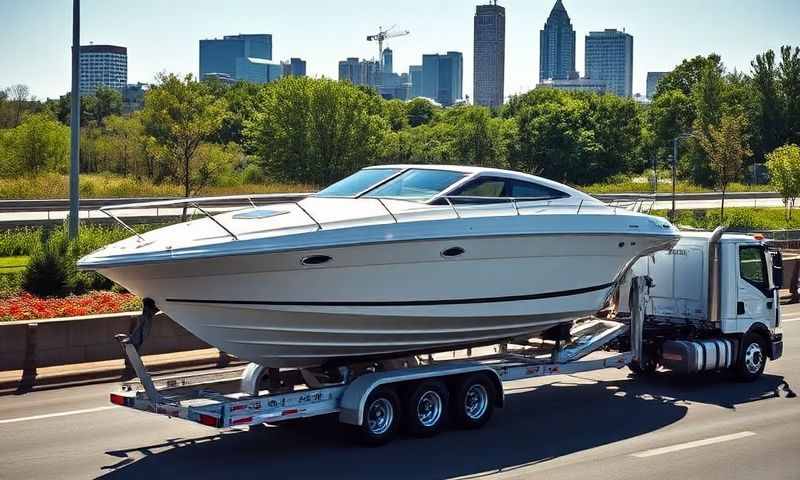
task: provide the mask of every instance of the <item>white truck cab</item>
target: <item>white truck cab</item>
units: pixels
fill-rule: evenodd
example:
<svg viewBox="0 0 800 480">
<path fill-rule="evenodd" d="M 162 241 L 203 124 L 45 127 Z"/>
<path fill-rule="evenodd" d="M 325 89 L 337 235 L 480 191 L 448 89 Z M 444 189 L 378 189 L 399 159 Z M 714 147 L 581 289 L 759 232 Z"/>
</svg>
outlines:
<svg viewBox="0 0 800 480">
<path fill-rule="evenodd" d="M 649 289 L 645 328 L 650 330 L 646 349 L 650 354 L 649 368 L 655 368 L 658 364 L 687 372 L 734 367 L 747 379 L 756 378 L 763 370 L 766 358 L 776 359 L 782 355 L 782 333 L 780 327 L 780 304 L 778 291 L 782 282 L 782 261 L 780 252 L 769 249 L 760 238 L 736 234 L 724 234 L 722 228 L 712 232 L 684 232 L 681 239 L 673 249 L 642 258 L 631 268 L 626 279 L 636 276 L 649 276 L 654 282 Z M 631 310 L 627 302 L 631 283 L 627 280 L 621 285 L 618 311 L 623 315 Z"/>
</svg>

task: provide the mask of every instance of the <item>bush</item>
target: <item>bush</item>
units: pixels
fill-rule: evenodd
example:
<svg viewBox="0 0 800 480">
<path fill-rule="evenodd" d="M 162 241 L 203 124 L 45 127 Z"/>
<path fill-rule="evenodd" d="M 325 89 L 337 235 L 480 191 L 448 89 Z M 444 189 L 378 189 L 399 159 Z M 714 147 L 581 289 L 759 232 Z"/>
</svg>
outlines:
<svg viewBox="0 0 800 480">
<path fill-rule="evenodd" d="M 243 170 L 242 175 L 242 184 L 260 184 L 265 183 L 265 176 L 262 169 L 258 166 L 254 164 L 250 164 Z"/>
<path fill-rule="evenodd" d="M 31 256 L 29 263 L 24 273 L 22 285 L 25 290 L 32 294 L 42 297 L 49 297 L 53 296 L 64 297 L 74 292 L 78 277 L 74 259 L 70 254 L 70 244 L 64 235 L 49 236 L 43 232 L 42 237 L 42 247 Z"/>
</svg>

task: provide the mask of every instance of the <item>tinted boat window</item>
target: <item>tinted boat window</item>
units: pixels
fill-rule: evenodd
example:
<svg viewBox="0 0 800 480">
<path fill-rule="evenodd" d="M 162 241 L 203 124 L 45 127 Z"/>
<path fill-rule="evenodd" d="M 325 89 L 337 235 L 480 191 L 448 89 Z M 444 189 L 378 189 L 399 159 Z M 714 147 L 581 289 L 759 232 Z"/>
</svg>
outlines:
<svg viewBox="0 0 800 480">
<path fill-rule="evenodd" d="M 516 180 L 512 180 L 510 183 L 510 196 L 517 198 L 545 198 L 547 199 L 562 198 L 569 196 L 566 193 L 547 187 L 538 184 Z"/>
<path fill-rule="evenodd" d="M 560 191 L 534 183 L 512 179 L 495 177 L 480 177 L 468 183 L 449 196 L 452 202 L 463 203 L 489 203 L 501 198 L 510 198 L 552 199 L 563 198 L 570 195 Z M 467 197 L 462 200 L 456 197 Z M 487 197 L 482 201 L 481 197 Z"/>
<path fill-rule="evenodd" d="M 316 196 L 325 197 L 354 197 L 393 175 L 400 171 L 399 169 L 364 169 L 332 185 L 317 193 Z"/>
<path fill-rule="evenodd" d="M 383 185 L 378 187 L 364 195 L 365 197 L 400 198 L 425 200 L 439 193 L 454 183 L 462 179 L 466 175 L 459 172 L 440 170 L 412 169 L 405 172 Z"/>
</svg>

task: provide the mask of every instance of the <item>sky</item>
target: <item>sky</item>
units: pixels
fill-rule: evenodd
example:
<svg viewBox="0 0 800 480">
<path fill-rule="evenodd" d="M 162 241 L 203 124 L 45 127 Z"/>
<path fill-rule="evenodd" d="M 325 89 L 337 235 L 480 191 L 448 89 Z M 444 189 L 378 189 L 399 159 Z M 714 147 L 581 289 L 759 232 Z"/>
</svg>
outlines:
<svg viewBox="0 0 800 480">
<path fill-rule="evenodd" d="M 282 1 L 264 0 L 82 0 L 81 43 L 114 44 L 128 47 L 128 82 L 152 82 L 157 72 L 192 73 L 197 76 L 199 40 L 237 33 L 272 33 L 274 61 L 300 56 L 308 62 L 308 75 L 337 78 L 338 61 L 350 56 L 377 57 L 377 44 L 366 41 L 366 36 L 376 32 L 380 26 L 411 30 L 411 35 L 386 41 L 394 51 L 395 71 L 407 71 L 408 65 L 421 63 L 422 53 L 464 52 L 464 93 L 472 96 L 473 15 L 475 5 L 489 0 L 340 0 L 336 1 L 306 0 Z M 634 36 L 634 92 L 644 93 L 647 71 L 669 71 L 684 58 L 717 52 L 730 70 L 750 71 L 750 62 L 756 54 L 788 44 L 800 45 L 800 0 L 563 0 L 577 34 L 576 70 L 584 71 L 584 36 L 590 31 L 611 28 L 624 29 Z M 72 0 L 0 0 L 3 27 L 0 31 L 0 88 L 19 83 L 28 85 L 37 98 L 57 97 L 69 90 Z M 538 80 L 539 34 L 556 0 L 499 0 L 506 9 L 506 96 L 534 88 Z"/>
</svg>

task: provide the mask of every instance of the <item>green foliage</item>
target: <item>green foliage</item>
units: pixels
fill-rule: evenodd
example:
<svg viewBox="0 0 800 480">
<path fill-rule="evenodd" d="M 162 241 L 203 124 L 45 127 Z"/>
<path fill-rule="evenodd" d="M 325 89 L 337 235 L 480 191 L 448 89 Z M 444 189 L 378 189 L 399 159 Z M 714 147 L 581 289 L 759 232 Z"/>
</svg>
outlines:
<svg viewBox="0 0 800 480">
<path fill-rule="evenodd" d="M 2 150 L 0 154 L 0 176 L 12 176 L 49 170 L 63 171 L 66 167 L 69 149 L 69 130 L 46 114 L 40 113 L 27 116 L 17 127 L 6 131 L 0 131 L 0 146 Z"/>
<path fill-rule="evenodd" d="M 73 292 L 76 286 L 77 278 L 77 270 L 70 254 L 70 245 L 65 236 L 49 236 L 42 234 L 42 247 L 33 254 L 23 276 L 22 286 L 26 291 L 41 297 L 49 297 L 53 296 L 64 297 Z"/>
<path fill-rule="evenodd" d="M 227 111 L 227 104 L 225 100 L 212 95 L 207 85 L 196 81 L 189 75 L 181 79 L 174 75 L 160 75 L 159 84 L 148 90 L 145 96 L 145 104 L 142 113 L 142 121 L 146 134 L 153 139 L 148 145 L 149 153 L 163 162 L 166 173 L 170 178 L 184 186 L 184 196 L 189 197 L 199 185 L 194 181 L 198 178 L 204 179 L 207 175 L 193 176 L 193 167 L 197 167 L 196 155 L 202 143 L 218 134 Z M 201 163 L 198 167 L 211 170 L 215 167 Z"/>
<path fill-rule="evenodd" d="M 787 220 L 784 215 L 783 209 L 779 208 L 727 208 L 725 218 L 722 222 L 719 210 L 679 210 L 674 223 L 680 226 L 691 227 L 706 230 L 712 230 L 718 226 L 724 225 L 731 230 L 755 233 L 771 230 L 794 229 L 800 228 L 800 220 Z M 665 217 L 670 213 L 666 210 L 653 211 L 653 214 Z"/>
<path fill-rule="evenodd" d="M 418 126 L 430 123 L 434 117 L 435 109 L 434 105 L 428 100 L 423 98 L 414 98 L 406 104 L 406 113 L 408 120 L 408 124 L 412 127 L 418 127 Z"/>
<path fill-rule="evenodd" d="M 706 57 L 700 56 L 685 60 L 659 82 L 656 93 L 656 98 L 667 92 L 676 90 L 680 91 L 687 96 L 691 96 L 696 86 L 700 81 L 706 70 L 710 68 L 721 70 L 721 57 L 716 54 L 712 54 Z"/>
<path fill-rule="evenodd" d="M 323 79 L 317 80 L 304 77 L 286 77 L 265 86 L 259 94 L 259 109 L 251 122 L 247 123 L 246 131 L 250 148 L 257 156 L 268 176 L 282 181 L 305 182 L 328 184 L 365 166 L 378 162 L 382 141 L 391 128 L 382 116 L 381 99 L 347 83 Z"/>
<path fill-rule="evenodd" d="M 800 148 L 796 145 L 786 145 L 777 149 L 767 155 L 767 167 L 770 173 L 771 184 L 781 195 L 787 207 L 787 218 L 791 220 L 791 213 L 797 197 L 800 196 Z"/>
</svg>

